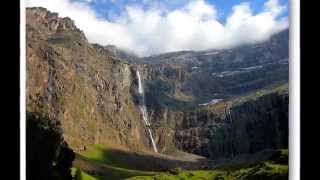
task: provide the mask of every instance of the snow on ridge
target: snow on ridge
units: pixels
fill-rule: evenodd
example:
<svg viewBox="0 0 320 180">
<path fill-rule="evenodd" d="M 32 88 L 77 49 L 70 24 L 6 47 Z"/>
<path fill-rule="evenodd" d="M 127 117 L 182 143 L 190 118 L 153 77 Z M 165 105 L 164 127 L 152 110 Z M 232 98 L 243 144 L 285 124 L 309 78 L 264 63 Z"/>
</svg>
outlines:
<svg viewBox="0 0 320 180">
<path fill-rule="evenodd" d="M 200 104 L 199 105 L 199 106 L 203 106 L 212 105 L 217 103 L 223 100 L 224 99 L 212 99 L 211 101 L 206 103 Z"/>
<path fill-rule="evenodd" d="M 240 69 L 245 70 L 253 70 L 263 68 L 263 66 L 261 65 L 257 66 L 253 66 L 244 68 L 240 68 Z"/>
<path fill-rule="evenodd" d="M 204 56 L 213 55 L 220 53 L 219 51 L 214 51 L 216 52 L 211 52 L 203 54 Z"/>
</svg>

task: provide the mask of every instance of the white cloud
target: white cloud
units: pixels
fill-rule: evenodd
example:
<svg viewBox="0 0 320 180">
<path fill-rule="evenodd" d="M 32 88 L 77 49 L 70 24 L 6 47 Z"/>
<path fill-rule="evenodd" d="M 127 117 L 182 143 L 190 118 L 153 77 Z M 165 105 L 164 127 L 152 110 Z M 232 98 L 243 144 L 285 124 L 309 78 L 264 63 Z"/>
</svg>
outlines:
<svg viewBox="0 0 320 180">
<path fill-rule="evenodd" d="M 183 50 L 193 50 L 216 49 L 227 48 L 244 43 L 251 43 L 265 40 L 273 34 L 278 32 L 288 27 L 288 18 L 279 18 L 286 7 L 280 5 L 277 0 L 269 0 L 264 5 L 264 10 L 258 14 L 253 14 L 249 3 L 244 3 L 234 6 L 231 13 L 227 18 L 225 23 L 219 22 L 216 17 L 217 11 L 213 5 L 207 3 L 203 0 L 191 0 L 182 8 L 173 10 L 168 12 L 165 8 L 158 8 L 155 6 L 146 10 L 138 6 L 127 6 L 121 16 L 116 17 L 112 22 L 98 17 L 94 10 L 90 8 L 86 2 L 72 2 L 68 0 L 27 0 L 27 7 L 42 6 L 53 12 L 58 12 L 61 17 L 67 16 L 74 20 L 77 26 L 84 31 L 89 41 L 93 43 L 98 43 L 104 45 L 112 44 L 124 49 L 131 50 L 142 56 L 158 53 Z"/>
</svg>

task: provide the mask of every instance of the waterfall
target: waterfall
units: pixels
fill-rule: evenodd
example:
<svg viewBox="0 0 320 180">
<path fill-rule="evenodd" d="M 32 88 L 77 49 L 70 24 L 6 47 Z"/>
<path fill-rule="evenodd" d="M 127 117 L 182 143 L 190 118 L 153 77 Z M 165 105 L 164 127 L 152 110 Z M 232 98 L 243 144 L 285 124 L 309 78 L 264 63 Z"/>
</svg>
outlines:
<svg viewBox="0 0 320 180">
<path fill-rule="evenodd" d="M 152 143 L 153 148 L 156 153 L 158 153 L 157 147 L 153 137 L 152 132 L 150 128 L 150 122 L 148 120 L 148 116 L 146 107 L 145 102 L 144 95 L 144 91 L 141 79 L 140 74 L 138 70 L 136 70 L 136 75 L 138 79 L 138 92 L 140 96 L 139 103 L 139 108 L 143 118 L 143 120 L 149 133 L 149 136 Z"/>
<path fill-rule="evenodd" d="M 158 153 L 157 147 L 153 138 L 152 133 L 150 128 L 148 126 L 147 130 L 148 129 L 149 134 L 152 144 L 154 151 L 154 152 Z"/>
</svg>

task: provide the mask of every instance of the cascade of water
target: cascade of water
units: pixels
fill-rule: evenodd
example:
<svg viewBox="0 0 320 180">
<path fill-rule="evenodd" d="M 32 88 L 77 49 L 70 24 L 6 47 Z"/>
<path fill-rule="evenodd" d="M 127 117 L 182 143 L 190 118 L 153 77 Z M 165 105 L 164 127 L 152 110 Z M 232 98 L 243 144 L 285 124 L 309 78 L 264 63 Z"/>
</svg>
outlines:
<svg viewBox="0 0 320 180">
<path fill-rule="evenodd" d="M 150 124 L 148 120 L 148 116 L 146 107 L 144 97 L 144 91 L 140 75 L 139 71 L 137 69 L 136 74 L 136 75 L 138 79 L 138 92 L 141 97 L 139 104 L 139 108 L 141 112 L 143 119 L 147 127 L 148 133 L 149 131 L 149 136 L 152 143 L 153 148 L 156 153 L 158 153 L 157 147 L 153 137 L 152 132 L 150 128 Z"/>
<path fill-rule="evenodd" d="M 144 91 L 142 85 L 141 77 L 139 72 L 137 69 L 136 73 L 138 80 L 138 91 L 140 95 L 144 95 Z"/>
<path fill-rule="evenodd" d="M 148 126 L 148 130 L 149 134 L 152 144 L 153 148 L 156 153 L 158 153 L 157 147 L 153 138 L 152 133 L 150 128 Z"/>
</svg>

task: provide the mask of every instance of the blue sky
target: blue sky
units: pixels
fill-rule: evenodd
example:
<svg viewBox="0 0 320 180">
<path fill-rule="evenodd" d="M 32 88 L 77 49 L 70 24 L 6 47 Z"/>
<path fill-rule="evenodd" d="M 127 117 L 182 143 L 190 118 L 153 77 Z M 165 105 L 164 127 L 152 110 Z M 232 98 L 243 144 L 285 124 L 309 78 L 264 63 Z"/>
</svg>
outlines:
<svg viewBox="0 0 320 180">
<path fill-rule="evenodd" d="M 89 5 L 98 13 L 100 17 L 105 18 L 110 20 L 115 15 L 121 14 L 124 10 L 125 6 L 130 5 L 138 5 L 143 6 L 145 10 L 149 8 L 155 4 L 159 6 L 164 6 L 170 10 L 173 10 L 184 6 L 189 0 L 147 0 L 149 1 L 143 0 L 89 0 Z M 252 9 L 253 13 L 257 13 L 263 10 L 263 5 L 268 0 L 246 0 L 248 1 L 240 0 L 206 0 L 207 3 L 215 6 L 218 12 L 218 17 L 221 22 L 224 22 L 226 18 L 232 11 L 232 6 L 245 2 L 249 2 Z M 288 0 L 279 0 L 280 4 L 288 5 Z M 281 17 L 288 16 L 288 10 L 282 14 Z M 73 0 L 75 1 L 88 2 L 88 0 Z"/>
<path fill-rule="evenodd" d="M 114 45 L 122 49 L 133 52 L 140 56 L 148 56 L 154 54 L 176 51 L 187 50 L 223 49 L 230 48 L 243 44 L 254 43 L 265 41 L 274 34 L 279 32 L 289 27 L 288 8 L 288 0 L 251 0 L 246 1 L 238 0 L 27 0 L 27 7 L 42 6 L 53 12 L 57 12 L 60 17 L 69 17 L 74 20 L 76 26 L 82 30 L 85 34 L 90 43 L 97 43 L 103 45 Z"/>
<path fill-rule="evenodd" d="M 250 0 L 246 1 L 240 0 L 208 0 L 207 2 L 216 6 L 218 11 L 221 12 L 221 19 L 224 20 L 229 13 L 230 15 L 233 6 L 244 2 L 249 2 L 253 12 L 256 13 L 260 12 L 263 8 L 263 4 L 267 1 L 265 0 Z M 288 4 L 288 0 L 279 0 L 280 4 Z M 288 13 L 284 13 L 283 16 L 286 16 L 287 14 Z"/>
</svg>

